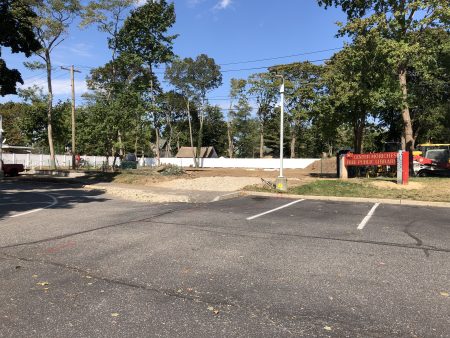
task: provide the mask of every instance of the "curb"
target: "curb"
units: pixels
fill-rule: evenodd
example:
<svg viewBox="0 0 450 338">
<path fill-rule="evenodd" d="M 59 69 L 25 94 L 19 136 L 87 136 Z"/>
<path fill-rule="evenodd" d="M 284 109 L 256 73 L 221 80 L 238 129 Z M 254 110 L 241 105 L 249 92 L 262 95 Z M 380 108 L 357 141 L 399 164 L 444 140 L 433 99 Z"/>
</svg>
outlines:
<svg viewBox="0 0 450 338">
<path fill-rule="evenodd" d="M 396 199 L 365 198 L 353 197 L 322 196 L 304 195 L 286 194 L 276 193 L 272 193 L 249 191 L 242 191 L 241 194 L 247 196 L 259 196 L 280 198 L 297 199 L 313 200 L 332 201 L 351 202 L 358 203 L 376 203 L 396 205 L 419 206 L 435 207 L 446 208 L 450 208 L 450 203 L 446 202 L 418 201 L 414 200 Z"/>
<path fill-rule="evenodd" d="M 231 199 L 247 195 L 244 193 L 246 192 L 239 191 L 235 191 L 237 192 L 233 192 L 222 195 L 220 195 L 211 200 L 210 203 L 215 202 Z"/>
</svg>

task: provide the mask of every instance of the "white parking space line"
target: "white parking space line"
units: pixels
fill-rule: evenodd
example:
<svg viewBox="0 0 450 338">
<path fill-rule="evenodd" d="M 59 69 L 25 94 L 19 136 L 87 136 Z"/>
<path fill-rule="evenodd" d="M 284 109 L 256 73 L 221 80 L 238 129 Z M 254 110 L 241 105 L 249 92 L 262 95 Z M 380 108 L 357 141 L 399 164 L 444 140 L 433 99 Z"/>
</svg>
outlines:
<svg viewBox="0 0 450 338">
<path fill-rule="evenodd" d="M 365 226 L 370 219 L 373 215 L 375 211 L 380 204 L 381 203 L 376 203 L 371 209 L 369 212 L 358 226 L 357 229 L 360 230 L 364 229 Z"/>
<path fill-rule="evenodd" d="M 44 207 L 30 210 L 22 213 L 16 214 L 9 217 L 13 218 L 18 217 L 29 214 L 44 210 L 45 209 L 52 207 L 58 203 L 58 200 L 53 196 L 49 194 L 40 194 L 51 198 L 52 199 L 52 203 Z"/>
<path fill-rule="evenodd" d="M 246 218 L 248 220 L 252 220 L 264 215 L 277 211 L 295 204 L 300 202 L 303 201 L 304 201 L 304 199 L 300 199 L 281 206 L 267 211 L 250 217 Z"/>
</svg>

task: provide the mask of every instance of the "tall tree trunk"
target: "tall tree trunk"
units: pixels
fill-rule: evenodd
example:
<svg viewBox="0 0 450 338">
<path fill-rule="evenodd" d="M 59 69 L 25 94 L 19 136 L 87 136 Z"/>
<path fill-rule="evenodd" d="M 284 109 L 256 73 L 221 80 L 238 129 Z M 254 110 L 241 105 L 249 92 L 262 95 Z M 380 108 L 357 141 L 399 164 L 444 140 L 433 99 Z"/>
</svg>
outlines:
<svg viewBox="0 0 450 338">
<path fill-rule="evenodd" d="M 360 118 L 355 122 L 354 127 L 354 152 L 358 154 L 359 154 L 363 151 L 362 147 L 363 138 L 365 123 L 365 116 L 364 118 Z"/>
<path fill-rule="evenodd" d="M 290 158 L 295 158 L 296 156 L 295 150 L 296 146 L 296 142 L 297 138 L 295 135 L 295 133 L 294 132 L 291 136 L 290 153 Z"/>
<path fill-rule="evenodd" d="M 402 117 L 404 126 L 405 146 L 405 150 L 411 153 L 414 149 L 414 141 L 412 124 L 409 107 L 408 101 L 407 80 L 407 72 L 405 67 L 400 67 L 398 77 L 399 75 L 399 81 L 402 93 Z"/>
<path fill-rule="evenodd" d="M 153 118 L 155 133 L 156 140 L 155 144 L 156 156 L 157 164 L 159 167 L 160 163 L 160 139 L 159 128 L 156 115 L 157 114 L 153 113 Z"/>
<path fill-rule="evenodd" d="M 160 139 L 159 130 L 155 125 L 156 139 L 156 152 L 157 164 L 159 167 L 160 163 Z"/>
<path fill-rule="evenodd" d="M 199 167 L 200 165 L 201 150 L 202 146 L 204 119 L 204 115 L 202 111 L 200 118 L 200 125 L 198 134 L 197 145 L 197 149 L 196 154 L 197 152 L 196 161 L 196 167 Z M 203 109 L 203 108 L 204 107 L 200 108 Z"/>
<path fill-rule="evenodd" d="M 414 138 L 412 124 L 409 107 L 408 101 L 407 80 L 407 74 L 406 67 L 400 67 L 399 72 L 399 81 L 402 93 L 402 116 L 404 127 L 404 133 L 405 147 L 401 149 L 409 151 L 409 167 L 410 175 L 414 175 L 413 151 L 415 146 L 414 143 Z"/>
<path fill-rule="evenodd" d="M 54 148 L 53 140 L 52 119 L 52 111 L 53 105 L 52 107 L 53 98 L 52 85 L 51 70 L 51 66 L 50 51 L 47 49 L 45 52 L 46 69 L 47 73 L 48 97 L 47 123 L 48 141 L 50 153 L 50 165 L 51 169 L 56 169 L 55 153 Z"/>
<path fill-rule="evenodd" d="M 192 129 L 191 117 L 190 110 L 190 102 L 188 98 L 187 101 L 187 107 L 188 123 L 189 127 L 190 143 L 193 155 L 193 158 L 194 164 L 197 168 L 196 161 L 196 153 L 193 142 Z"/>
<path fill-rule="evenodd" d="M 119 154 L 122 161 L 124 154 L 124 148 L 122 140 L 122 134 L 120 130 L 118 130 L 118 134 L 117 134 L 119 146 Z"/>
<path fill-rule="evenodd" d="M 165 152 L 166 152 L 165 156 L 172 156 L 171 150 L 172 150 L 171 146 L 173 137 L 173 130 L 172 125 L 170 121 L 170 117 L 171 116 L 167 115 L 167 124 L 169 127 L 169 135 L 168 139 L 166 143 Z"/>
<path fill-rule="evenodd" d="M 234 149 L 233 140 L 231 133 L 231 124 L 228 120 L 227 124 L 227 128 L 228 146 L 228 152 L 229 158 L 233 158 L 234 153 Z"/>
<path fill-rule="evenodd" d="M 264 127 L 262 121 L 260 124 L 260 142 L 259 157 L 262 158 L 264 157 Z"/>
</svg>

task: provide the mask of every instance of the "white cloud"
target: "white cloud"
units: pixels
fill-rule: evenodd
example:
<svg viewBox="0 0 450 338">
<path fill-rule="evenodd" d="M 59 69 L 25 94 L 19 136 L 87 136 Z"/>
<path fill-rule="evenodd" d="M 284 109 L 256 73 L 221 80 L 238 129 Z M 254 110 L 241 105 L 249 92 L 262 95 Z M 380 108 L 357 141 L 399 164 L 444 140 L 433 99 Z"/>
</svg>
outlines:
<svg viewBox="0 0 450 338">
<path fill-rule="evenodd" d="M 216 4 L 217 5 L 213 8 L 217 10 L 222 10 L 227 8 L 232 4 L 232 0 L 221 0 Z"/>
<path fill-rule="evenodd" d="M 93 46 L 83 43 L 77 43 L 67 48 L 72 53 L 77 55 L 81 57 L 91 57 L 94 55 L 91 53 L 92 47 Z"/>
<path fill-rule="evenodd" d="M 189 7 L 194 7 L 203 2 L 205 0 L 187 0 L 187 3 Z"/>
<path fill-rule="evenodd" d="M 70 79 L 53 79 L 52 82 L 52 89 L 54 95 L 67 95 L 67 97 L 71 97 L 71 92 Z M 19 87 L 24 89 L 35 85 L 42 88 L 44 93 L 47 93 L 47 86 L 46 79 L 34 79 L 36 80 L 25 81 L 25 85 Z M 87 92 L 87 86 L 85 80 L 75 80 L 75 87 L 76 95 L 78 96 L 86 92 Z"/>
</svg>

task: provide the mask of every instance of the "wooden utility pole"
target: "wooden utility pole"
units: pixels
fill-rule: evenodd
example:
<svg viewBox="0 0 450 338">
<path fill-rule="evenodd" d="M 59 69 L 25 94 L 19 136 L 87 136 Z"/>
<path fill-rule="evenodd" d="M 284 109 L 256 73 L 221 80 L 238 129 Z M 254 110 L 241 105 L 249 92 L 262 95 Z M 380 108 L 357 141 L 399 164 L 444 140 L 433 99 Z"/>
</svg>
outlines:
<svg viewBox="0 0 450 338">
<path fill-rule="evenodd" d="M 78 70 L 75 70 L 73 65 L 71 65 L 70 68 L 62 67 L 61 65 L 61 69 L 70 71 L 71 77 L 71 81 L 72 103 L 72 114 L 71 118 L 72 122 L 72 169 L 76 169 L 75 156 L 76 152 L 75 135 L 75 129 L 76 131 L 75 124 L 75 93 L 74 74 L 75 72 L 80 73 L 82 72 Z"/>
</svg>

